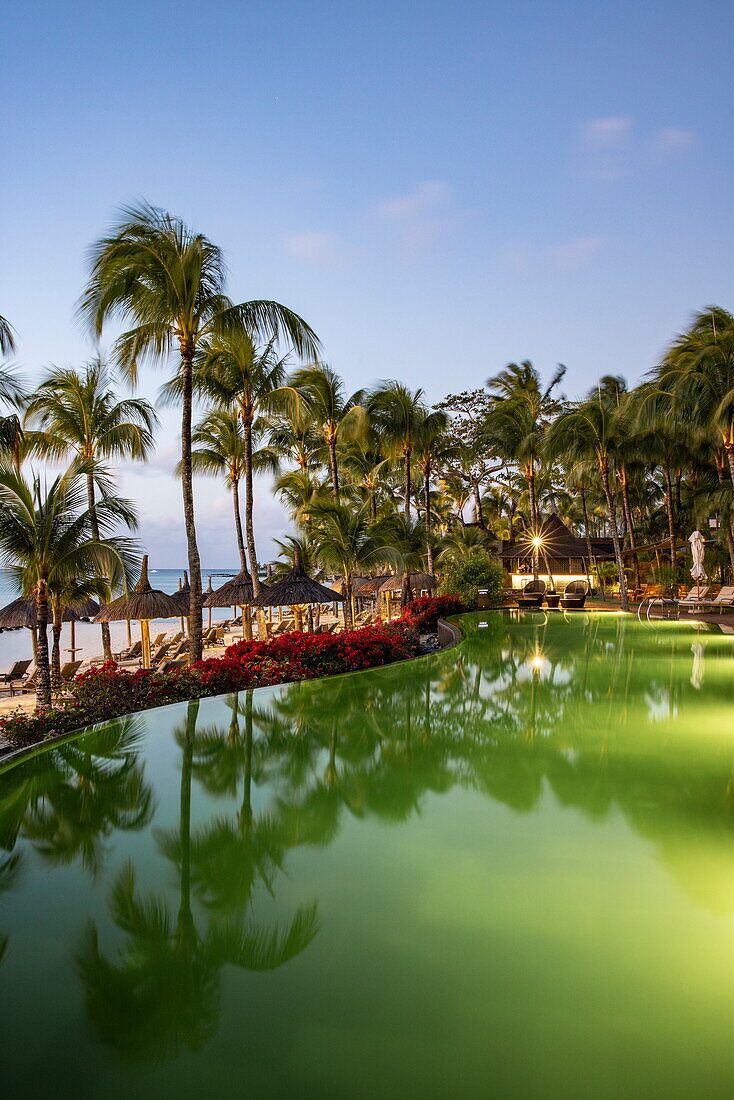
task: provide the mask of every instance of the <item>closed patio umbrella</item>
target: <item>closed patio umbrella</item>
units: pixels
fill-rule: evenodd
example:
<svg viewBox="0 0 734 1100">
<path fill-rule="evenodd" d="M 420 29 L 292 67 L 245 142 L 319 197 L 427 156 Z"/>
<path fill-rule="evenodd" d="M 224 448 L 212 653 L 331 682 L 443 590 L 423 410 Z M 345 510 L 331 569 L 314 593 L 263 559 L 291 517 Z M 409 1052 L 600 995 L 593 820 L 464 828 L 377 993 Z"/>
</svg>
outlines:
<svg viewBox="0 0 734 1100">
<path fill-rule="evenodd" d="M 180 614 L 180 607 L 173 597 L 159 590 L 152 590 L 148 580 L 148 556 L 144 555 L 142 562 L 140 578 L 133 591 L 102 607 L 95 618 L 94 622 L 107 622 L 134 619 L 140 622 L 144 667 L 150 667 L 150 638 L 149 623 L 151 619 L 179 618 Z"/>
</svg>

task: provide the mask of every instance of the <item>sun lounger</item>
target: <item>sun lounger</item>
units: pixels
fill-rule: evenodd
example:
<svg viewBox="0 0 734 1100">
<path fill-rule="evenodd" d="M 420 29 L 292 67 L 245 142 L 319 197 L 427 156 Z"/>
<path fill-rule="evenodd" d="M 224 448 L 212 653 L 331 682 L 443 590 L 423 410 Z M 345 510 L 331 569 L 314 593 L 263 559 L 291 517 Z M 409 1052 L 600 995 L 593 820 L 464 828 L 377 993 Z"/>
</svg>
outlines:
<svg viewBox="0 0 734 1100">
<path fill-rule="evenodd" d="M 140 657 L 142 650 L 142 641 L 138 640 L 117 655 L 115 659 L 119 663 Z"/>
<path fill-rule="evenodd" d="M 32 663 L 32 659 L 28 659 L 14 662 L 10 669 L 5 673 L 0 674 L 0 684 L 5 684 L 12 685 L 13 681 L 21 680 L 24 676 Z"/>
<path fill-rule="evenodd" d="M 82 663 L 82 659 L 69 662 L 65 662 L 61 668 L 61 677 L 62 683 L 67 684 L 73 681 Z"/>
<path fill-rule="evenodd" d="M 677 601 L 679 609 L 685 610 L 691 608 L 697 608 L 706 597 L 710 589 L 710 586 L 696 586 L 689 591 L 681 600 Z"/>
<path fill-rule="evenodd" d="M 734 586 L 723 586 L 717 596 L 711 599 L 703 597 L 693 600 L 693 607 L 703 607 L 707 610 L 716 610 L 721 611 L 734 608 Z"/>
</svg>

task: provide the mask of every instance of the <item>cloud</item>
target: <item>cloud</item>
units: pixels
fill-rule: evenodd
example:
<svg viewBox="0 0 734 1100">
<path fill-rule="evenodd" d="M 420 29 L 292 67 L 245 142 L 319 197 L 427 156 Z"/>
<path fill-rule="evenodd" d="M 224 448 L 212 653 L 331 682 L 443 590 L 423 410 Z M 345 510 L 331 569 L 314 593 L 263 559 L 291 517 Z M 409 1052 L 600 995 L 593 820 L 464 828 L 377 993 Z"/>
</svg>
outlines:
<svg viewBox="0 0 734 1100">
<path fill-rule="evenodd" d="M 580 142 L 582 172 L 589 178 L 597 180 L 612 180 L 629 174 L 631 168 L 630 161 L 630 145 L 633 124 L 632 119 L 626 116 L 611 116 L 591 120 L 581 127 Z"/>
<path fill-rule="evenodd" d="M 507 245 L 500 254 L 500 261 L 503 267 L 511 273 L 520 276 L 547 276 L 552 273 L 573 274 L 589 266 L 593 260 L 607 245 L 607 239 L 601 236 L 588 235 L 579 237 L 545 248 L 534 250 L 523 244 Z"/>
<path fill-rule="evenodd" d="M 374 211 L 376 218 L 390 229 L 401 251 L 409 255 L 422 250 L 444 235 L 455 222 L 456 214 L 452 207 L 452 192 L 448 182 L 440 180 L 421 181 L 409 192 L 383 200 L 377 204 Z"/>
<path fill-rule="evenodd" d="M 655 157 L 663 159 L 683 153 L 690 149 L 695 143 L 696 137 L 693 131 L 675 127 L 664 127 L 654 132 L 650 141 L 650 150 Z"/>
<path fill-rule="evenodd" d="M 284 251 L 293 258 L 299 261 L 319 267 L 334 268 L 342 266 L 344 259 L 344 253 L 339 241 L 333 234 L 322 231 L 307 231 L 286 237 L 283 242 Z"/>
<path fill-rule="evenodd" d="M 597 236 L 584 236 L 556 246 L 550 250 L 550 259 L 556 270 L 563 273 L 573 273 L 585 268 L 598 253 L 606 246 L 607 242 L 605 238 Z"/>
<path fill-rule="evenodd" d="M 678 157 L 690 149 L 695 143 L 696 137 L 692 131 L 678 127 L 670 126 L 657 129 L 648 136 L 636 136 L 636 130 L 631 117 L 620 115 L 595 119 L 582 124 L 578 143 L 582 175 L 594 180 L 607 181 L 629 176 L 643 168 Z"/>
</svg>

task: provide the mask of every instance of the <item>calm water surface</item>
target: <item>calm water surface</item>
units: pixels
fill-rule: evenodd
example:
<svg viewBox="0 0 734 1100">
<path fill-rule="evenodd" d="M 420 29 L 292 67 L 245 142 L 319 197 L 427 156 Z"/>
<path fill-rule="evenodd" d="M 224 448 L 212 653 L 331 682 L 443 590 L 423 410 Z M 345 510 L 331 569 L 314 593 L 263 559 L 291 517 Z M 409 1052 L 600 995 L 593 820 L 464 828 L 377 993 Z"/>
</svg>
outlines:
<svg viewBox="0 0 734 1100">
<path fill-rule="evenodd" d="M 734 1065 L 734 639 L 691 624 L 640 625 L 632 618 L 601 614 L 507 616 L 464 616 L 465 641 L 456 649 L 402 666 L 176 707 L 112 724 L 0 774 L 0 1003 L 3 1009 L 2 1092 L 7 1098 L 73 1093 L 80 1097 L 723 1097 L 731 1094 Z"/>
</svg>

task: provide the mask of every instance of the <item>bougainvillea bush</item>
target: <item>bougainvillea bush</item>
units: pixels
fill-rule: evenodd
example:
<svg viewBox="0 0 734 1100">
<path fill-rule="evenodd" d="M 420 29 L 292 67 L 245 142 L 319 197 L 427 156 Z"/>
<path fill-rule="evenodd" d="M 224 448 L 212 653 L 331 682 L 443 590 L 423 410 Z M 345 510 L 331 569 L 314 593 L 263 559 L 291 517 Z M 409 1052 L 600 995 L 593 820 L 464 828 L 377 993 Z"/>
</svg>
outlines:
<svg viewBox="0 0 734 1100">
<path fill-rule="evenodd" d="M 407 605 L 401 617 L 401 621 L 409 623 L 419 634 L 437 631 L 439 618 L 464 612 L 467 608 L 459 597 L 451 595 L 442 596 L 429 596 L 417 598 Z"/>
<path fill-rule="evenodd" d="M 60 736 L 88 725 L 138 711 L 190 699 L 236 692 L 250 688 L 313 678 L 370 668 L 406 659 L 417 654 L 420 614 L 414 619 L 407 614 L 395 623 L 370 626 L 335 635 L 292 633 L 265 641 L 241 641 L 229 647 L 223 657 L 206 659 L 189 668 L 164 673 L 148 670 L 128 671 L 110 663 L 90 669 L 77 677 L 70 694 L 55 706 L 30 715 L 17 712 L 0 721 L 0 731 L 15 748 L 33 744 L 49 737 Z"/>
</svg>

